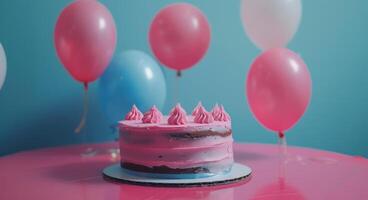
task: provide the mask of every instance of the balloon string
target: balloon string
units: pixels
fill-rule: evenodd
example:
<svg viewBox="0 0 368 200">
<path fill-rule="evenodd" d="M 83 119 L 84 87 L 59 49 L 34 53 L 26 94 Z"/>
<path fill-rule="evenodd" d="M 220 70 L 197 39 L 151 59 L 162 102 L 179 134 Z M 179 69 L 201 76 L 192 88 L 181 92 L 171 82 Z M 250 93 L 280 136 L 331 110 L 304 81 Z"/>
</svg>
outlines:
<svg viewBox="0 0 368 200">
<path fill-rule="evenodd" d="M 181 72 L 182 71 L 178 70 L 175 78 L 175 82 L 174 95 L 174 105 L 179 102 L 180 88 L 180 82 Z"/>
<path fill-rule="evenodd" d="M 88 109 L 89 105 L 88 107 L 89 102 L 88 95 L 88 83 L 84 83 L 84 89 L 83 106 L 83 112 L 82 117 L 78 126 L 75 130 L 75 133 L 80 133 L 80 132 L 83 128 L 85 125 L 86 120 L 88 112 Z"/>
<path fill-rule="evenodd" d="M 285 179 L 286 168 L 287 154 L 287 146 L 285 134 L 281 131 L 279 132 L 278 133 L 278 137 L 279 155 L 279 179 Z"/>
</svg>

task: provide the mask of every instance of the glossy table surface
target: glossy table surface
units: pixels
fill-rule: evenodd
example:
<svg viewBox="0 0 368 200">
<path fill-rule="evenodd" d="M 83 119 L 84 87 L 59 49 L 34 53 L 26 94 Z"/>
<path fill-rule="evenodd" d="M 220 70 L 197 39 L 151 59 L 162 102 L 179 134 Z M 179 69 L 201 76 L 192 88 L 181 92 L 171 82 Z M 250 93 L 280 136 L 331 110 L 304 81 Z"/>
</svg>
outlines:
<svg viewBox="0 0 368 200">
<path fill-rule="evenodd" d="M 129 185 L 109 182 L 103 179 L 100 171 L 105 167 L 120 160 L 113 150 L 118 146 L 114 142 L 105 144 L 90 144 L 38 150 L 19 153 L 0 158 L 0 200 L 11 200 L 99 200 L 134 200 L 138 199 L 157 200 L 188 200 L 192 199 L 215 200 L 244 200 L 248 199 L 257 200 L 300 200 L 304 199 L 319 200 L 349 200 L 368 199 L 368 159 L 304 148 L 288 147 L 288 153 L 285 162 L 281 162 L 277 145 L 251 144 L 235 144 L 235 161 L 248 165 L 254 170 L 250 179 L 235 184 L 207 187 L 185 188 L 166 188 Z"/>
</svg>

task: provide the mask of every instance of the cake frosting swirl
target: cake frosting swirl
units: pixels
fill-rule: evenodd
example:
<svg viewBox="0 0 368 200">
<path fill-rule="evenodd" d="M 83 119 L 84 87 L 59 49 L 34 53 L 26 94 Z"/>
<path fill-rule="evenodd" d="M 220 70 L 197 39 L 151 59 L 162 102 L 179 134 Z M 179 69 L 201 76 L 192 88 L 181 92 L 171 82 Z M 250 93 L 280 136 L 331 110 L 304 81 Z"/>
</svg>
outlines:
<svg viewBox="0 0 368 200">
<path fill-rule="evenodd" d="M 214 117 L 220 112 L 220 108 L 218 104 L 216 103 L 211 111 L 212 116 Z"/>
<path fill-rule="evenodd" d="M 127 113 L 125 117 L 125 120 L 141 120 L 143 116 L 143 115 L 136 106 L 137 105 L 133 105 L 130 111 L 130 112 Z"/>
<path fill-rule="evenodd" d="M 212 114 L 205 110 L 206 109 L 202 106 L 201 105 L 198 109 L 198 112 L 195 117 L 194 120 L 195 123 L 206 124 L 212 123 L 214 120 Z"/>
<path fill-rule="evenodd" d="M 200 100 L 195 108 L 194 108 L 192 112 L 192 116 L 196 116 L 198 113 L 200 108 L 203 107 L 201 102 Z"/>
<path fill-rule="evenodd" d="M 213 117 L 215 121 L 230 121 L 231 119 L 229 115 L 225 110 L 223 106 L 224 105 L 221 105 L 216 112 L 212 112 Z"/>
<path fill-rule="evenodd" d="M 157 106 L 153 106 L 148 112 L 144 113 L 142 120 L 143 123 L 157 123 L 161 122 L 163 116 L 161 112 L 155 107 Z"/>
<path fill-rule="evenodd" d="M 185 110 L 182 108 L 180 104 L 177 104 L 171 112 L 169 117 L 168 120 L 168 124 L 173 125 L 183 125 L 187 123 L 187 119 Z"/>
</svg>

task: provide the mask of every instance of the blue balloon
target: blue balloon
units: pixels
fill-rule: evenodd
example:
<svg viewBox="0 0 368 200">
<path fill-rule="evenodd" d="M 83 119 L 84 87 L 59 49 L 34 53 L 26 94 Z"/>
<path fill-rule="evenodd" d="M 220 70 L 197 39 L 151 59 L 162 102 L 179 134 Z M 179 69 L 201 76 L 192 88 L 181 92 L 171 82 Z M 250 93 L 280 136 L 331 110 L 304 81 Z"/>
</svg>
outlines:
<svg viewBox="0 0 368 200">
<path fill-rule="evenodd" d="M 166 98 L 166 85 L 163 73 L 160 67 L 154 59 L 142 51 L 130 50 L 115 55 L 110 64 L 100 79 L 99 84 L 99 94 L 103 110 L 104 110 L 111 124 L 116 124 L 118 121 L 123 119 L 126 113 L 130 111 L 131 107 L 135 104 L 143 113 L 155 104 L 161 110 L 163 106 Z"/>
</svg>

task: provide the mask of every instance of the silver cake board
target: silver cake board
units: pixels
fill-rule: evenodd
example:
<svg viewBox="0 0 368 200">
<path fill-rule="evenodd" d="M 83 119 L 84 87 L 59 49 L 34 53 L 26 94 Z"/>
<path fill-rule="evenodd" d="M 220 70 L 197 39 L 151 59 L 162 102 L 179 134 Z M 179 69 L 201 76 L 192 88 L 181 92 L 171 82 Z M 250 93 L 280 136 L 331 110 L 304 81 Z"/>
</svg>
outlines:
<svg viewBox="0 0 368 200">
<path fill-rule="evenodd" d="M 252 172 L 251 168 L 242 164 L 238 163 L 234 163 L 229 173 L 206 177 L 202 178 L 186 179 L 164 179 L 145 177 L 132 174 L 122 169 L 119 164 L 110 165 L 103 170 L 103 175 L 106 179 L 111 181 L 131 184 L 140 185 L 153 186 L 176 187 L 196 187 L 217 185 L 233 183 L 243 180 L 250 176 Z"/>
</svg>

